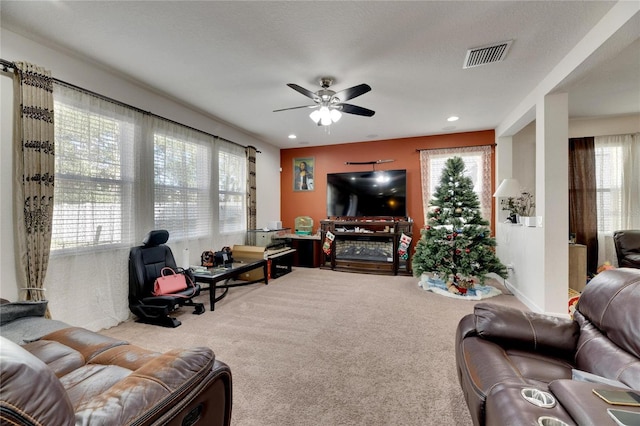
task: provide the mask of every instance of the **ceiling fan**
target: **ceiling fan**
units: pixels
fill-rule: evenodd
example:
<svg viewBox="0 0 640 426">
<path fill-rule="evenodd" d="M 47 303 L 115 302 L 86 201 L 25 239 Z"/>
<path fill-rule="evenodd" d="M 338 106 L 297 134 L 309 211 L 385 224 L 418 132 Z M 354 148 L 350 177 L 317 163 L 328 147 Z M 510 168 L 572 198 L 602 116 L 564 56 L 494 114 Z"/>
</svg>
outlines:
<svg viewBox="0 0 640 426">
<path fill-rule="evenodd" d="M 330 89 L 330 87 L 333 83 L 333 78 L 328 77 L 324 77 L 319 80 L 322 89 L 315 92 L 311 91 L 293 83 L 286 84 L 291 88 L 313 100 L 316 104 L 273 110 L 276 112 L 304 108 L 314 108 L 315 110 L 310 114 L 310 118 L 319 126 L 327 126 L 339 120 L 342 114 L 340 113 L 346 113 L 370 117 L 374 115 L 376 111 L 354 105 L 345 103 L 344 102 L 364 94 L 370 91 L 371 87 L 366 84 L 362 84 L 337 92 Z"/>
</svg>

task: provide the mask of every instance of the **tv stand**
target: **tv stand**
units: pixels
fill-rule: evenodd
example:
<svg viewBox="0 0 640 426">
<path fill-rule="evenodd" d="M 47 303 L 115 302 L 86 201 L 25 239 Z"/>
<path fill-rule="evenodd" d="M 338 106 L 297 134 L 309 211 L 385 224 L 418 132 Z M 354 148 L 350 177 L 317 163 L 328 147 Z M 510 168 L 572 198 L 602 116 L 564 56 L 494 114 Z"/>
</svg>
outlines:
<svg viewBox="0 0 640 426">
<path fill-rule="evenodd" d="M 321 221 L 321 237 L 324 242 L 328 231 L 336 237 L 331 243 L 331 251 L 329 255 L 325 254 L 322 268 L 335 270 L 367 273 L 396 275 L 400 274 L 411 275 L 411 250 L 407 247 L 408 259 L 400 259 L 398 251 L 402 234 L 412 237 L 412 222 L 405 219 L 400 220 L 393 218 L 386 219 L 382 218 L 342 218 Z"/>
</svg>

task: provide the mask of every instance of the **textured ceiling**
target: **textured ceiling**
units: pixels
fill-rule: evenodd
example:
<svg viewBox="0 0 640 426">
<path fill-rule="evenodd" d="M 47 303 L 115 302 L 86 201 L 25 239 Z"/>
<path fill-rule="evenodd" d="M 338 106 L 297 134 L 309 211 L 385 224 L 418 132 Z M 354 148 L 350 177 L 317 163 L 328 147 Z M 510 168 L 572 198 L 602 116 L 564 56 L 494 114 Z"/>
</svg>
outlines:
<svg viewBox="0 0 640 426">
<path fill-rule="evenodd" d="M 615 2 L 581 1 L 453 1 L 449 2 L 419 1 L 312 1 L 163 1 L 110 2 L 102 1 L 1 1 L 2 27 L 40 42 L 76 54 L 269 143 L 285 148 L 491 129 L 497 126 L 612 7 Z M 631 27 L 611 51 L 603 52 L 563 84 L 570 93 L 570 115 L 584 117 L 640 112 L 640 64 L 639 29 Z M 292 82 L 316 92 L 319 76 L 335 77 L 335 91 L 363 83 L 371 85 L 372 91 L 348 102 L 377 111 L 371 118 L 345 114 L 341 121 L 327 129 L 315 126 L 308 116 L 310 109 L 300 109 L 276 113 L 272 110 L 309 104 L 308 99 L 285 85 Z M 513 39 L 513 43 L 505 61 L 463 70 L 462 66 L 467 49 Z M 616 99 L 593 103 L 612 93 L 616 93 Z M 445 119 L 456 114 L 461 120 L 450 124 Z M 291 132 L 299 137 L 295 140 L 286 139 Z"/>
</svg>

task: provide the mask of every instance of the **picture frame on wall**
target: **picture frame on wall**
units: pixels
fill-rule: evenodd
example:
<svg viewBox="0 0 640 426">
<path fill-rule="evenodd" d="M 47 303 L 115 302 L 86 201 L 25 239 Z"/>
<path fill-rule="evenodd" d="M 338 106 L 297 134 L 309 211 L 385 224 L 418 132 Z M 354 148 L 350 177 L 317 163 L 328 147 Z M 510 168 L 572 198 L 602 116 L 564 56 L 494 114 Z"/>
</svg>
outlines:
<svg viewBox="0 0 640 426">
<path fill-rule="evenodd" d="M 314 157 L 305 157 L 303 158 L 294 158 L 293 163 L 293 187 L 294 191 L 314 191 L 314 177 L 315 161 Z"/>
</svg>

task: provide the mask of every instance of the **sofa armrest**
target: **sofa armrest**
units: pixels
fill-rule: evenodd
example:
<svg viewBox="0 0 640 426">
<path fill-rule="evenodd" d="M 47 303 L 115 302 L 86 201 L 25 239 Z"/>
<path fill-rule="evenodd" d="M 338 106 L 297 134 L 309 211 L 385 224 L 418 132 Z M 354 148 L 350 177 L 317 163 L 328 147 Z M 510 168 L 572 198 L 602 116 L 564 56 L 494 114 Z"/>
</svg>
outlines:
<svg viewBox="0 0 640 426">
<path fill-rule="evenodd" d="M 3 326 L 18 319 L 26 317 L 44 317 L 47 307 L 48 301 L 32 301 L 10 302 L 6 302 L 4 298 L 5 303 L 0 303 L 0 325 Z"/>
<path fill-rule="evenodd" d="M 598 384 L 565 379 L 553 380 L 549 385 L 549 389 L 553 394 L 558 402 L 564 407 L 578 425 L 613 425 L 614 423 L 607 412 L 607 408 L 616 408 L 640 413 L 640 407 L 626 406 L 620 406 L 616 407 L 607 403 L 593 393 L 593 389 L 624 390 L 626 389 L 604 384 Z"/>
<path fill-rule="evenodd" d="M 478 303 L 474 309 L 475 330 L 478 335 L 485 339 L 494 341 L 502 346 L 532 351 L 536 351 L 564 357 L 573 357 L 576 349 L 579 333 L 579 326 L 574 320 L 560 318 L 488 303 Z"/>
<path fill-rule="evenodd" d="M 463 317 L 459 322 L 456 331 L 456 343 L 460 342 L 464 339 L 468 337 L 477 335 L 475 324 L 475 318 L 474 314 L 468 314 Z"/>
<path fill-rule="evenodd" d="M 73 407 L 62 384 L 46 364 L 19 345 L 5 338 L 0 336 L 0 357 L 2 364 L 0 379 L 0 424 L 17 424 L 61 425 L 70 426 L 75 424 Z"/>
</svg>

